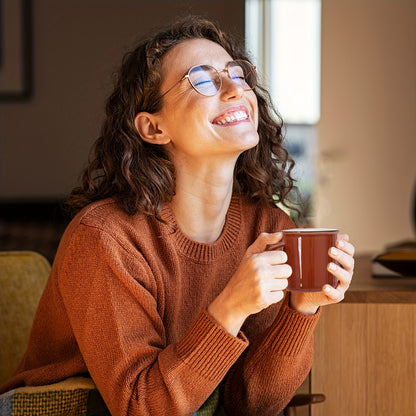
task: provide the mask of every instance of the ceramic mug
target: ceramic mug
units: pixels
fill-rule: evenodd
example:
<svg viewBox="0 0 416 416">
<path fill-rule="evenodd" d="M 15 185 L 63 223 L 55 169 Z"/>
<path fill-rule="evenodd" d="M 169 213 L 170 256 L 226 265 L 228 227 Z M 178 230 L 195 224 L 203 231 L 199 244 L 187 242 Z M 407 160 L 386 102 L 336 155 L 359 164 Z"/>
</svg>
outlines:
<svg viewBox="0 0 416 416">
<path fill-rule="evenodd" d="M 292 273 L 288 280 L 288 290 L 293 291 L 312 292 L 321 291 L 323 286 L 326 284 L 336 287 L 338 281 L 327 269 L 328 264 L 335 261 L 329 257 L 329 249 L 335 246 L 339 230 L 330 228 L 297 228 L 282 230 L 283 236 L 282 244 L 288 258 L 287 264 L 291 265 Z"/>
</svg>

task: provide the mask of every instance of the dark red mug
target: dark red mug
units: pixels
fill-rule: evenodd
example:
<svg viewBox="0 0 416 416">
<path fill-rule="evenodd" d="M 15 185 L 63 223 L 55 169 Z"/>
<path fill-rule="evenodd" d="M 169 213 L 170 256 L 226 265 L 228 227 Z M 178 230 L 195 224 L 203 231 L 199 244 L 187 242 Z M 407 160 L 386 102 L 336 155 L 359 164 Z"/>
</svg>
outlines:
<svg viewBox="0 0 416 416">
<path fill-rule="evenodd" d="M 292 291 L 311 292 L 321 291 L 323 286 L 326 284 L 336 287 L 338 280 L 326 269 L 329 263 L 334 261 L 329 256 L 328 252 L 330 248 L 335 246 L 338 233 L 338 229 L 322 228 L 297 228 L 282 230 L 283 234 L 282 242 L 269 247 L 269 249 L 276 249 L 282 246 L 288 257 L 287 263 L 292 267 L 292 274 L 288 280 L 288 290 Z"/>
</svg>

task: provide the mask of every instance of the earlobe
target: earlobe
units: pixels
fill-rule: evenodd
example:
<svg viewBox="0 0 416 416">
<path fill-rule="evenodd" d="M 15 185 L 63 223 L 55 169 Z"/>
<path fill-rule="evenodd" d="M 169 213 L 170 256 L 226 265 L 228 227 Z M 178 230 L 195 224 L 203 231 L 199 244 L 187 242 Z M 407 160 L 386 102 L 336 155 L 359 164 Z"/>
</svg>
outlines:
<svg viewBox="0 0 416 416">
<path fill-rule="evenodd" d="M 169 137 L 165 134 L 161 128 L 160 128 L 157 116 L 153 114 L 145 112 L 141 112 L 136 115 L 134 122 L 136 128 L 138 132 L 143 140 L 149 143 L 156 144 L 166 144 L 170 141 Z"/>
</svg>

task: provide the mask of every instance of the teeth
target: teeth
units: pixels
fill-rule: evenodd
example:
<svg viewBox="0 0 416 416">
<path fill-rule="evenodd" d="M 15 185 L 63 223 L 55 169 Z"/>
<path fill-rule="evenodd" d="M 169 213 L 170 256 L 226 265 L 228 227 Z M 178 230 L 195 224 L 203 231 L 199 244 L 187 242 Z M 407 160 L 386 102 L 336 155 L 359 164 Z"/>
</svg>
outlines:
<svg viewBox="0 0 416 416">
<path fill-rule="evenodd" d="M 243 111 L 238 111 L 234 113 L 226 116 L 224 119 L 216 121 L 215 124 L 224 125 L 231 122 L 239 121 L 244 120 L 248 118 L 247 114 Z"/>
</svg>

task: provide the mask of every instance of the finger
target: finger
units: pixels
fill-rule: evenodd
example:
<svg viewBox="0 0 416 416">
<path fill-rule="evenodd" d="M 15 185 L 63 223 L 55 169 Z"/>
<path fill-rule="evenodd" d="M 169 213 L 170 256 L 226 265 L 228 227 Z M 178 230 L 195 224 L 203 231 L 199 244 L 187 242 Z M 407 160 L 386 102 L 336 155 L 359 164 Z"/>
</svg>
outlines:
<svg viewBox="0 0 416 416">
<path fill-rule="evenodd" d="M 277 233 L 261 233 L 254 242 L 247 250 L 246 253 L 249 255 L 259 253 L 261 253 L 265 251 L 268 245 L 272 245 L 276 244 L 280 242 L 283 236 L 283 233 L 279 232 L 275 232 Z"/>
<path fill-rule="evenodd" d="M 287 288 L 288 284 L 288 279 L 286 278 L 280 277 L 282 278 L 278 278 L 270 279 L 265 287 L 268 291 L 274 291 L 283 290 Z"/>
<path fill-rule="evenodd" d="M 355 248 L 352 244 L 347 241 L 342 239 L 338 239 L 336 242 L 336 247 L 337 247 L 348 254 L 352 256 L 353 256 L 355 252 Z"/>
<path fill-rule="evenodd" d="M 346 289 L 347 290 L 351 283 L 352 277 L 352 273 L 344 269 L 336 264 L 331 262 L 328 266 L 328 271 L 337 278 L 338 282 L 337 289 L 340 285 L 345 293 Z"/>
<path fill-rule="evenodd" d="M 339 234 L 338 237 L 339 240 L 345 240 L 343 241 L 349 242 L 349 235 L 347 234 Z"/>
<path fill-rule="evenodd" d="M 279 301 L 283 298 L 284 294 L 284 288 L 281 284 L 282 287 L 278 286 L 272 287 L 265 287 L 255 296 L 254 300 L 256 307 L 261 310 Z"/>
<path fill-rule="evenodd" d="M 292 274 L 292 267 L 287 264 L 283 264 L 279 265 L 271 266 L 271 276 L 275 279 L 285 279 L 289 278 Z"/>
<path fill-rule="evenodd" d="M 269 305 L 279 302 L 283 299 L 284 295 L 284 291 L 282 290 L 279 290 L 275 291 L 270 291 L 267 296 L 267 300 Z"/>
<path fill-rule="evenodd" d="M 332 247 L 329 251 L 329 256 L 333 259 L 337 261 L 346 269 L 351 272 L 353 271 L 354 267 L 354 258 L 350 255 L 343 251 L 335 247 Z"/>
<path fill-rule="evenodd" d="M 323 288 L 323 290 L 328 299 L 333 302 L 339 302 L 343 300 L 344 298 L 344 291 L 340 290 L 337 289 L 329 285 L 325 285 Z"/>
<path fill-rule="evenodd" d="M 286 263 L 288 258 L 286 252 L 285 252 L 281 250 L 275 250 L 271 251 L 266 251 L 258 255 L 258 257 L 260 257 L 266 261 L 271 265 L 277 265 L 281 264 Z"/>
</svg>

